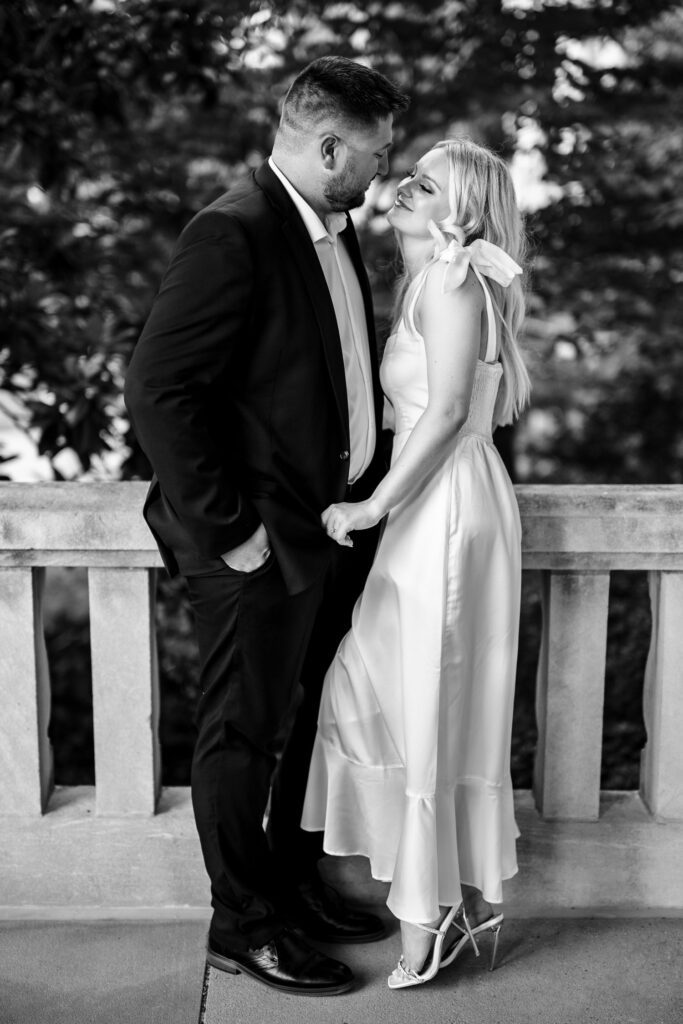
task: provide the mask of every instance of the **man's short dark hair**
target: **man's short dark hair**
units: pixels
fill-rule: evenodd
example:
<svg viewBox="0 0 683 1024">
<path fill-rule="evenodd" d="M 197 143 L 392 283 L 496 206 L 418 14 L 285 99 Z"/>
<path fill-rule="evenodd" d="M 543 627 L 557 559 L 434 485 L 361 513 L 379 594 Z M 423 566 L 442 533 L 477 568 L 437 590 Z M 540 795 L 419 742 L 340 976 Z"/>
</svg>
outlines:
<svg viewBox="0 0 683 1024">
<path fill-rule="evenodd" d="M 286 125 L 299 129 L 329 119 L 341 119 L 372 128 L 379 120 L 409 107 L 409 99 L 385 76 L 352 60 L 339 56 L 326 56 L 313 61 L 298 74 L 288 92 L 283 105 L 283 120 Z"/>
</svg>

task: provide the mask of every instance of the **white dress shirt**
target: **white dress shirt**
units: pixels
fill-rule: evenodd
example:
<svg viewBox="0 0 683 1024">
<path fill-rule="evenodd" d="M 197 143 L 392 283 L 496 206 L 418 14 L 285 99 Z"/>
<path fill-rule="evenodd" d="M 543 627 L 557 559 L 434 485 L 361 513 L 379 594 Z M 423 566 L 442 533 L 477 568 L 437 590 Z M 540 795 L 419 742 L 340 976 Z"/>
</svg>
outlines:
<svg viewBox="0 0 683 1024">
<path fill-rule="evenodd" d="M 348 479 L 351 484 L 367 469 L 375 450 L 376 434 L 368 334 L 362 293 L 350 256 L 344 244 L 339 244 L 338 234 L 347 224 L 346 213 L 330 214 L 324 223 L 279 169 L 271 157 L 268 163 L 294 202 L 314 245 L 326 279 L 335 311 L 341 341 L 348 405 L 350 446 Z"/>
</svg>

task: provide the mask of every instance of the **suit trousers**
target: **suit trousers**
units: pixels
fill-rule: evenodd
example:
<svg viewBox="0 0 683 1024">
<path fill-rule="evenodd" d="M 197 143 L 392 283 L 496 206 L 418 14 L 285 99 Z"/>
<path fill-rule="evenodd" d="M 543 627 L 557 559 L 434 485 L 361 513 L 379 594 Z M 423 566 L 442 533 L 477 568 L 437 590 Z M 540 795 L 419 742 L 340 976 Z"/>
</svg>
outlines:
<svg viewBox="0 0 683 1024">
<path fill-rule="evenodd" d="M 213 915 L 209 936 L 228 947 L 241 950 L 263 946 L 278 932 L 296 905 L 296 883 L 314 874 L 322 851 L 321 835 L 308 833 L 299 828 L 324 674 L 351 619 L 351 612 L 369 570 L 376 542 L 375 530 L 357 534 L 353 549 L 337 546 L 326 574 L 303 593 L 289 595 L 272 554 L 265 564 L 249 574 L 233 570 L 220 559 L 208 560 L 201 572 L 185 575 L 199 648 L 201 694 L 196 712 L 197 738 L 192 767 L 192 801 L 204 859 L 211 884 Z M 269 804 L 268 829 L 265 834 L 262 821 Z"/>
</svg>

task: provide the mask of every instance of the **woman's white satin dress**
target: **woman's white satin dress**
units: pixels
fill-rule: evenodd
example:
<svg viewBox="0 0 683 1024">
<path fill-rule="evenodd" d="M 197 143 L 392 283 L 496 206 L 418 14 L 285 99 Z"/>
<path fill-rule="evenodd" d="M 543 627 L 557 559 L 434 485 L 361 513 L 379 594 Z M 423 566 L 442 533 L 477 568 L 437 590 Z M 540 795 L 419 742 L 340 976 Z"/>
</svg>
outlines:
<svg viewBox="0 0 683 1024">
<path fill-rule="evenodd" d="M 489 326 L 486 359 L 477 363 L 468 417 L 444 463 L 415 492 L 390 512 L 366 586 L 355 607 L 352 624 L 326 676 L 302 822 L 306 830 L 324 830 L 324 850 L 335 855 L 367 855 L 374 878 L 391 882 L 387 904 L 397 918 L 417 923 L 435 920 L 441 907 L 460 903 L 462 882 L 479 888 L 490 903 L 502 901 L 502 880 L 516 874 L 516 829 L 510 773 L 510 741 L 518 635 L 521 570 L 521 539 L 519 515 L 512 485 L 492 440 L 492 416 L 503 369 L 495 358 L 496 332 L 488 289 L 477 273 L 486 295 Z M 394 461 L 428 402 L 425 343 L 403 323 L 387 344 L 381 369 L 382 387 L 395 412 Z"/>
</svg>

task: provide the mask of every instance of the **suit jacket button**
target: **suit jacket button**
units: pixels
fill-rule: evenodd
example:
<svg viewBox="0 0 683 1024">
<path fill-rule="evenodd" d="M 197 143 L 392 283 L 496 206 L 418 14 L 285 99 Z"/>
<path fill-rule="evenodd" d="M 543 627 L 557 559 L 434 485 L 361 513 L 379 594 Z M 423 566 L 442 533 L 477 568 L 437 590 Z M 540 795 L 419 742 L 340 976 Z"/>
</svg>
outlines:
<svg viewBox="0 0 683 1024">
<path fill-rule="evenodd" d="M 339 459 L 342 461 L 346 461 L 349 457 L 350 454 L 348 450 L 342 450 L 339 454 Z"/>
</svg>

